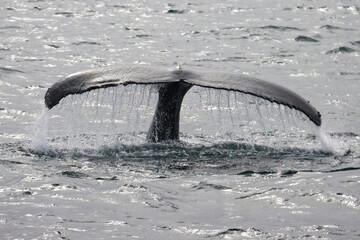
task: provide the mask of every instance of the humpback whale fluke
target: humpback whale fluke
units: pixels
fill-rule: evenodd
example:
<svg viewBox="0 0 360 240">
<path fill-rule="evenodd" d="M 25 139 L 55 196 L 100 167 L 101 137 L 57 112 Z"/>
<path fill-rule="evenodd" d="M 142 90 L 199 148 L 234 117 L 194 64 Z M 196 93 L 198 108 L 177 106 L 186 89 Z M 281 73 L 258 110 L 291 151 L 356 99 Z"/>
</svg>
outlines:
<svg viewBox="0 0 360 240">
<path fill-rule="evenodd" d="M 186 70 L 179 68 L 171 71 L 159 70 L 151 67 L 134 66 L 130 67 L 106 68 L 90 70 L 73 74 L 68 76 L 56 83 L 48 89 L 45 95 L 45 106 L 50 109 L 58 104 L 61 99 L 71 94 L 80 94 L 94 89 L 112 87 L 120 85 L 137 84 L 161 84 L 159 91 L 159 97 L 155 113 L 146 139 L 151 142 L 158 142 L 168 140 L 179 140 L 179 117 L 183 98 L 189 89 L 194 85 L 203 87 L 227 90 L 240 92 L 262 98 L 269 101 L 284 105 L 302 112 L 317 126 L 321 126 L 321 115 L 310 103 L 294 92 L 281 86 L 268 82 L 244 75 L 213 72 L 202 72 Z"/>
</svg>

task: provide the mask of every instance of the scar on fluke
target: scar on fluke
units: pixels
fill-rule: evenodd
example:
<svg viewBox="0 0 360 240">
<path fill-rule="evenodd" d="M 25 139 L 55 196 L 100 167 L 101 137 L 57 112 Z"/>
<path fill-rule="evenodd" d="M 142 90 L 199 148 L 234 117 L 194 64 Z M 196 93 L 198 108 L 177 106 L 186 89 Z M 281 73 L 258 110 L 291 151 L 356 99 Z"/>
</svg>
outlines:
<svg viewBox="0 0 360 240">
<path fill-rule="evenodd" d="M 158 93 L 159 97 L 155 112 L 147 136 L 147 141 L 152 142 L 159 142 L 169 140 L 179 140 L 179 122 L 181 106 L 184 96 L 192 86 L 196 86 L 240 92 L 262 98 L 271 102 L 277 103 L 302 112 L 317 126 L 321 126 L 321 114 L 306 100 L 294 92 L 284 87 L 262 80 L 245 75 L 237 74 L 214 72 L 184 70 L 180 68 L 173 70 L 160 70 L 155 68 L 139 66 L 108 68 L 94 69 L 73 74 L 66 77 L 57 82 L 46 91 L 45 98 L 45 106 L 50 109 L 57 105 L 62 98 L 72 94 L 80 94 L 94 89 L 112 87 L 120 85 L 137 84 L 161 84 Z"/>
</svg>

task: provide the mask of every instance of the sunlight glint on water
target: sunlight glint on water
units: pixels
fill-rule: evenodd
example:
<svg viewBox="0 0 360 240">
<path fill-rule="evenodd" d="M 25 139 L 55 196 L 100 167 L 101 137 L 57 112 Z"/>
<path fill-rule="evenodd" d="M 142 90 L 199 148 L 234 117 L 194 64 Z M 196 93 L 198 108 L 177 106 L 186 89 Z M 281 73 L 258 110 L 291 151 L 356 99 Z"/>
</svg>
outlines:
<svg viewBox="0 0 360 240">
<path fill-rule="evenodd" d="M 0 62 L 0 170 L 0 239 L 196 239 L 359 239 L 360 136 L 359 53 L 360 2 L 355 0 L 331 1 L 271 1 L 267 0 L 251 1 L 155 1 L 39 1 L 3 0 L 0 10 L 1 25 Z M 243 73 L 279 84 L 293 90 L 311 102 L 323 115 L 322 130 L 338 141 L 347 145 L 351 150 L 343 156 L 333 155 L 316 139 L 318 130 L 298 111 L 281 109 L 281 119 L 278 105 L 258 101 L 266 132 L 262 129 L 256 106 L 249 95 L 220 93 L 226 101 L 219 105 L 213 92 L 208 96 L 205 90 L 194 88 L 185 96 L 181 117 L 181 141 L 169 144 L 149 144 L 143 142 L 158 98 L 155 90 L 152 102 L 135 105 L 126 92 L 133 88 L 121 88 L 98 92 L 106 96 L 102 104 L 95 91 L 68 99 L 49 112 L 48 151 L 33 151 L 25 134 L 43 109 L 45 90 L 62 77 L 75 72 L 97 67 L 144 64 L 168 68 L 174 60 L 187 67 L 234 73 Z M 38 146 L 44 143 L 44 124 L 39 123 Z M 140 130 L 134 127 L 136 122 L 144 123 Z M 144 99 L 149 99 L 148 90 L 144 90 Z M 134 105 L 129 121 L 130 103 Z M 205 104 L 210 96 L 212 104 Z M 72 141 L 77 135 L 80 142 Z"/>
</svg>

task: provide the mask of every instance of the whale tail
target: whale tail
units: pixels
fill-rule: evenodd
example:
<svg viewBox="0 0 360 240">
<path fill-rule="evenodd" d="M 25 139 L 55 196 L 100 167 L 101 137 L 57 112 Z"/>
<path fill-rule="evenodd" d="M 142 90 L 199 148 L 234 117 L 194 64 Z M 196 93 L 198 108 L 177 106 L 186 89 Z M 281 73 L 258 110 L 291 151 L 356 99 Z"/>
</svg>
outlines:
<svg viewBox="0 0 360 240">
<path fill-rule="evenodd" d="M 188 71 L 181 68 L 171 71 L 165 71 L 147 67 L 132 66 L 134 67 L 105 68 L 76 73 L 68 76 L 56 83 L 48 89 L 45 95 L 45 105 L 50 109 L 58 104 L 61 99 L 71 94 L 80 94 L 94 89 L 112 87 L 120 85 L 137 84 L 161 84 L 158 94 L 159 96 L 155 113 L 147 135 L 148 142 L 159 142 L 169 140 L 179 140 L 179 120 L 182 101 L 185 95 L 192 86 L 198 86 L 240 92 L 262 98 L 269 101 L 284 105 L 302 112 L 317 126 L 321 126 L 321 115 L 310 103 L 294 92 L 281 86 L 261 80 L 243 75 L 223 73 L 201 72 Z"/>
<path fill-rule="evenodd" d="M 184 97 L 187 92 L 193 85 L 181 81 L 178 82 L 163 84 L 160 88 L 158 93 L 159 97 L 155 113 L 147 135 L 147 142 L 159 142 L 169 140 L 179 140 L 179 125 L 180 113 L 182 101 Z"/>
</svg>

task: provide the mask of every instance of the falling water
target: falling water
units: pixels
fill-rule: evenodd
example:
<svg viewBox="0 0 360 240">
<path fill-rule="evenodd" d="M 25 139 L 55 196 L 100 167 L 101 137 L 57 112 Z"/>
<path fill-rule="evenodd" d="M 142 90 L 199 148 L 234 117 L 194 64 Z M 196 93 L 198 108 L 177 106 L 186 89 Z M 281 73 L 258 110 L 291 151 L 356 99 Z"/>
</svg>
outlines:
<svg viewBox="0 0 360 240">
<path fill-rule="evenodd" d="M 180 140 L 193 144 L 210 145 L 227 142 L 274 147 L 279 149 L 286 148 L 298 148 L 297 143 L 300 138 L 305 139 L 308 144 L 300 147 L 305 150 L 312 150 L 317 149 L 338 154 L 343 152 L 322 130 L 318 131 L 302 112 L 239 92 L 193 87 L 185 97 L 182 106 L 180 122 Z M 110 146 L 122 144 L 129 145 L 133 144 L 137 145 L 146 143 L 145 137 L 155 110 L 159 85 L 134 85 L 114 87 L 94 90 L 80 95 L 71 95 L 62 100 L 59 105 L 50 110 L 44 109 L 36 125 L 33 144 L 35 149 L 47 149 L 51 144 L 61 148 L 72 149 L 86 149 L 90 148 L 97 149 L 102 146 Z M 316 135 L 321 141 L 316 140 Z"/>
<path fill-rule="evenodd" d="M 49 116 L 49 112 L 48 110 L 45 106 L 44 108 L 41 112 L 40 116 L 37 121 L 34 127 L 34 132 L 32 142 L 32 148 L 38 151 L 43 151 L 47 149 L 48 149 L 49 145 L 47 139 L 47 135 Z"/>
<path fill-rule="evenodd" d="M 323 151 L 332 153 L 336 155 L 344 155 L 348 153 L 349 152 L 348 148 L 336 140 L 335 139 L 331 138 L 331 136 L 325 132 L 324 131 L 321 127 L 318 127 L 317 135 L 322 145 L 322 147 Z"/>
</svg>

